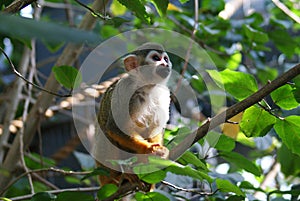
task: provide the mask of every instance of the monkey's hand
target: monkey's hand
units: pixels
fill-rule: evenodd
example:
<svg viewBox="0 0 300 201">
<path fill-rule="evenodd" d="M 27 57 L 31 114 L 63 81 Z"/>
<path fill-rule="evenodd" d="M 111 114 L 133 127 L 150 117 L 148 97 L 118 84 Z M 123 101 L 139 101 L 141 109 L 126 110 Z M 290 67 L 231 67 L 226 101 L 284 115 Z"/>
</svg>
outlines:
<svg viewBox="0 0 300 201">
<path fill-rule="evenodd" d="M 156 155 L 154 156 L 158 156 L 162 158 L 167 159 L 169 156 L 169 150 L 165 147 L 159 144 L 152 144 L 151 149 L 152 149 L 151 154 Z"/>
</svg>

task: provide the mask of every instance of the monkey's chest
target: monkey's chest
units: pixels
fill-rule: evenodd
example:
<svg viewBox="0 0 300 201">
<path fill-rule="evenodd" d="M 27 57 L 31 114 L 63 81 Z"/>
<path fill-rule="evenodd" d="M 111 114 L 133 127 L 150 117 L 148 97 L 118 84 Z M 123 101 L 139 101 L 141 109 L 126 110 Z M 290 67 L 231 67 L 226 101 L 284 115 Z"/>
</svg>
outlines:
<svg viewBox="0 0 300 201">
<path fill-rule="evenodd" d="M 133 126 L 135 131 L 137 132 L 145 139 L 154 137 L 156 135 L 161 134 L 169 118 L 169 114 L 170 94 L 169 90 L 163 86 L 155 86 L 152 88 L 142 88 L 136 91 L 133 95 L 130 101 L 130 106 L 129 111 Z"/>
</svg>

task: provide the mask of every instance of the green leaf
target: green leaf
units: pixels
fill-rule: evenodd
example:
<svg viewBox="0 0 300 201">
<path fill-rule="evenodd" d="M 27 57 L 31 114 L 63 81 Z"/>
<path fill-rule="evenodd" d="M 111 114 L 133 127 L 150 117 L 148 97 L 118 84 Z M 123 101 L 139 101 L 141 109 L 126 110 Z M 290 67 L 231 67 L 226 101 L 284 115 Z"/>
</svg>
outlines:
<svg viewBox="0 0 300 201">
<path fill-rule="evenodd" d="M 241 191 L 238 187 L 230 182 L 231 181 L 220 179 L 216 179 L 216 184 L 218 189 L 222 192 L 232 192 L 236 194 L 237 195 L 239 195 L 245 197 L 245 193 Z"/>
<path fill-rule="evenodd" d="M 57 196 L 57 199 L 54 201 L 64 201 L 68 200 L 77 201 L 94 201 L 94 200 L 93 196 L 82 192 L 66 191 L 61 193 L 60 192 Z"/>
<path fill-rule="evenodd" d="M 169 201 L 169 199 L 165 196 L 157 192 L 151 192 L 145 193 L 137 192 L 135 195 L 135 199 L 138 201 Z"/>
<path fill-rule="evenodd" d="M 239 52 L 237 52 L 232 55 L 230 57 L 226 65 L 226 68 L 232 70 L 236 70 L 239 66 L 242 60 L 242 54 Z"/>
<path fill-rule="evenodd" d="M 247 137 L 261 137 L 267 134 L 276 122 L 276 117 L 270 114 L 262 108 L 260 108 L 256 106 L 251 106 L 250 108 L 246 109 L 243 115 L 242 119 L 240 123 L 240 127 L 241 129 Z"/>
<path fill-rule="evenodd" d="M 187 165 L 190 164 L 194 165 L 197 169 L 201 168 L 202 169 L 205 171 L 208 171 L 208 169 L 206 165 L 206 164 L 203 163 L 196 155 L 189 151 L 186 151 L 178 160 L 179 163 L 183 163 L 183 165 Z"/>
<path fill-rule="evenodd" d="M 235 140 L 230 137 L 229 137 L 225 135 L 221 135 L 216 145 L 215 146 L 216 149 L 220 151 L 224 151 L 228 152 L 232 151 L 235 147 Z"/>
<path fill-rule="evenodd" d="M 126 11 L 126 7 L 119 3 L 119 1 L 115 0 L 113 0 L 110 7 L 111 9 L 112 14 L 115 16 L 124 15 Z"/>
<path fill-rule="evenodd" d="M 98 191 L 97 196 L 99 200 L 102 200 L 111 196 L 115 193 L 117 192 L 118 188 L 116 185 L 112 184 L 107 184 L 103 186 L 102 186 L 100 190 Z"/>
<path fill-rule="evenodd" d="M 255 79 L 252 75 L 240 72 L 232 71 L 228 69 L 225 70 L 220 72 L 219 72 L 215 70 L 206 70 L 209 74 L 214 80 L 218 86 L 222 88 L 224 86 L 226 91 L 228 92 L 237 99 L 240 100 L 245 98 L 257 91 L 258 87 Z"/>
<path fill-rule="evenodd" d="M 256 176 L 260 176 L 261 174 L 261 172 L 259 168 L 252 162 L 242 155 L 238 153 L 234 152 L 220 152 L 219 155 L 223 158 L 229 162 L 234 164 L 238 167 L 247 171 L 255 175 Z"/>
<path fill-rule="evenodd" d="M 8 198 L 0 197 L 0 201 L 12 201 L 12 200 Z"/>
<path fill-rule="evenodd" d="M 293 80 L 293 82 L 294 82 L 296 87 L 299 88 L 300 88 L 300 75 L 296 76 Z"/>
<path fill-rule="evenodd" d="M 143 21 L 148 23 L 149 24 L 151 23 L 151 19 L 146 10 L 144 6 L 140 0 L 118 0 L 120 3 L 133 12 L 136 16 L 137 17 Z"/>
<path fill-rule="evenodd" d="M 253 28 L 249 25 L 245 25 L 244 23 L 243 27 L 243 31 L 244 29 L 245 34 L 251 43 L 252 42 L 261 43 L 265 43 L 269 41 L 268 35 L 267 34 L 257 30 Z"/>
<path fill-rule="evenodd" d="M 258 68 L 257 74 L 258 78 L 263 84 L 267 84 L 268 82 L 273 80 L 277 77 L 278 73 L 278 71 L 277 70 L 272 68 L 266 67 L 267 68 L 259 69 Z"/>
<path fill-rule="evenodd" d="M 264 192 L 264 190 L 263 189 L 254 187 L 250 182 L 246 181 L 242 181 L 240 185 L 239 184 L 239 188 L 248 189 L 258 191 Z"/>
<path fill-rule="evenodd" d="M 281 120 L 277 120 L 276 125 L 275 123 L 274 128 L 276 132 L 282 140 L 285 145 L 292 151 L 292 153 L 298 154 L 300 157 L 300 132 L 299 134 L 300 128 L 300 116 L 289 116 Z"/>
<path fill-rule="evenodd" d="M 283 86 L 277 89 L 271 93 L 271 96 L 275 104 L 286 110 L 294 109 L 295 108 L 299 106 L 299 104 L 296 100 L 294 96 L 293 89 L 291 86 L 286 84 L 286 85 Z"/>
<path fill-rule="evenodd" d="M 81 180 L 84 180 L 90 177 L 95 176 L 102 175 L 106 176 L 110 176 L 110 173 L 108 169 L 104 169 L 104 168 L 99 167 L 95 169 L 91 172 L 84 176 Z"/>
<path fill-rule="evenodd" d="M 63 42 L 68 42 L 81 43 L 85 42 L 93 44 L 99 44 L 101 41 L 98 34 L 77 29 L 49 22 L 37 21 L 35 20 L 12 15 L 4 15 L 0 14 L 0 33 L 16 38 L 29 39 L 35 38 L 39 39 L 43 41 L 48 41 L 48 46 L 50 42 L 51 43 L 56 44 Z"/>
<path fill-rule="evenodd" d="M 187 3 L 189 0 L 179 0 L 180 3 L 183 4 Z"/>
<path fill-rule="evenodd" d="M 152 1 L 154 4 L 160 16 L 165 16 L 166 14 L 167 9 L 169 2 L 169 0 L 152 0 Z"/>
<path fill-rule="evenodd" d="M 34 194 L 31 199 L 30 201 L 52 201 L 56 200 L 57 196 L 48 192 L 39 192 L 35 194 Z"/>
<path fill-rule="evenodd" d="M 196 170 L 189 166 L 182 166 L 178 164 L 177 165 L 173 165 L 166 168 L 166 171 L 168 171 L 178 175 L 188 176 L 202 181 L 204 179 L 208 181 L 210 183 L 212 182 L 212 178 L 208 175 L 202 171 L 200 171 Z"/>
<path fill-rule="evenodd" d="M 75 68 L 70 66 L 54 66 L 52 69 L 52 71 L 57 81 L 65 87 L 69 89 L 77 88 L 79 86 L 82 81 L 82 76 L 80 72 Z"/>
<path fill-rule="evenodd" d="M 277 159 L 280 164 L 282 173 L 287 177 L 290 176 L 299 175 L 300 171 L 300 165 L 299 160 L 300 162 L 300 156 L 292 153 L 290 149 L 289 150 L 285 144 L 281 144 L 283 145 L 278 149 L 277 154 Z"/>
<path fill-rule="evenodd" d="M 65 43 L 66 42 L 52 42 L 52 41 L 50 42 L 46 40 L 43 40 L 43 43 L 51 53 L 57 52 L 60 48 L 62 48 Z"/>
<path fill-rule="evenodd" d="M 289 57 L 292 57 L 295 53 L 296 48 L 298 47 L 298 43 L 292 38 L 286 30 L 287 29 L 276 29 L 268 32 L 269 36 L 274 43 L 276 47 L 286 55 Z"/>
<path fill-rule="evenodd" d="M 205 10 L 209 10 L 213 12 L 214 13 L 222 11 L 224 8 L 225 4 L 224 0 L 202 0 L 201 3 L 201 9 Z"/>
<path fill-rule="evenodd" d="M 162 170 L 160 170 L 147 174 L 140 174 L 138 175 L 140 179 L 150 184 L 153 184 L 158 183 L 163 180 L 166 176 L 166 172 Z"/>
<path fill-rule="evenodd" d="M 204 91 L 206 88 L 205 84 L 203 80 L 200 75 L 193 75 L 190 81 L 191 84 L 194 90 L 195 88 L 199 94 L 200 93 L 204 92 Z"/>
</svg>

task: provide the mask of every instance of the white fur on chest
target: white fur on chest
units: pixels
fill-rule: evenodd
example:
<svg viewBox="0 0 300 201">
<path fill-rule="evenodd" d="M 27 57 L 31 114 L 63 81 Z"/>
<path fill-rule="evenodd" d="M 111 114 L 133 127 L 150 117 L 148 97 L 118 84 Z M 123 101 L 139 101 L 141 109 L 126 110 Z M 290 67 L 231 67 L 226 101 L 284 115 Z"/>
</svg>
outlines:
<svg viewBox="0 0 300 201">
<path fill-rule="evenodd" d="M 122 80 L 117 84 L 115 92 L 112 97 L 112 108 L 114 119 L 118 127 L 125 133 L 129 135 L 134 137 L 146 139 L 154 137 L 156 135 L 162 133 L 169 118 L 170 91 L 165 85 L 157 84 L 152 84 L 139 87 L 130 79 L 124 78 L 126 79 Z"/>
</svg>

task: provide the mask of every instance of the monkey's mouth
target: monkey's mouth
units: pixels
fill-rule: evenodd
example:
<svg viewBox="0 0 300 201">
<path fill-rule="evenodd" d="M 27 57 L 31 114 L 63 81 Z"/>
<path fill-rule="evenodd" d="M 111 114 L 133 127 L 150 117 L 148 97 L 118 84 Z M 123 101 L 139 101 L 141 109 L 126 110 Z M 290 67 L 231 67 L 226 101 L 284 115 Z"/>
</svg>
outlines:
<svg viewBox="0 0 300 201">
<path fill-rule="evenodd" d="M 158 66 L 156 70 L 156 72 L 160 77 L 165 78 L 169 75 L 170 71 L 171 71 L 169 67 L 162 66 Z"/>
</svg>

